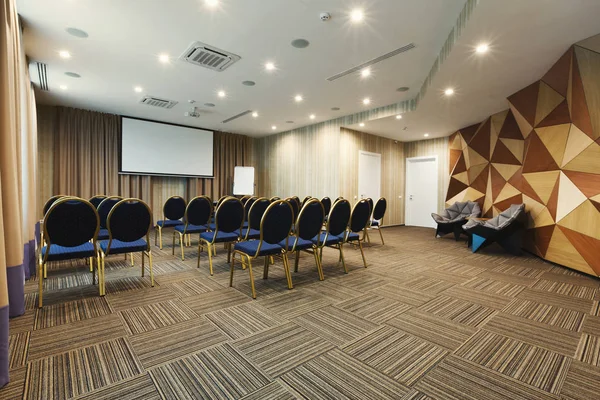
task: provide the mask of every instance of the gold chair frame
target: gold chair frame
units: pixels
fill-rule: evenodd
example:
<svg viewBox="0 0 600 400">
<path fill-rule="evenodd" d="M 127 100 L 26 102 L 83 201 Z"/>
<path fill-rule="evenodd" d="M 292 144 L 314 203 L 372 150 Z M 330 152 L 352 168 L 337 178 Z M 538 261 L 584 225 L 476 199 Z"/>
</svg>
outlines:
<svg viewBox="0 0 600 400">
<path fill-rule="evenodd" d="M 156 247 L 157 243 L 157 235 L 158 237 L 159 245 L 159 249 L 162 250 L 163 248 L 162 235 L 162 231 L 163 227 L 158 224 L 155 227 L 154 244 Z M 163 205 L 162 219 L 163 221 L 167 220 L 165 214 L 164 209 L 166 204 L 170 199 L 175 198 L 180 198 L 184 200 L 185 203 L 185 199 L 181 196 L 175 195 L 176 196 L 171 196 L 167 199 Z M 187 202 L 186 204 L 186 209 L 187 207 Z"/>
<path fill-rule="evenodd" d="M 174 229 L 173 228 L 172 243 L 172 255 L 174 255 L 176 233 L 179 234 L 179 241 L 181 252 L 181 260 L 184 261 L 184 240 L 187 235 L 187 244 L 191 246 L 191 234 L 187 233 L 184 234 Z M 187 231 L 187 227 L 189 224 L 187 220 L 188 206 L 197 199 L 202 198 L 207 200 L 210 206 L 209 222 L 213 211 L 213 204 L 210 198 L 207 196 L 201 195 L 203 196 L 197 196 L 192 199 L 187 203 L 185 212 L 184 213 L 184 227 L 185 227 L 184 231 Z"/>
</svg>

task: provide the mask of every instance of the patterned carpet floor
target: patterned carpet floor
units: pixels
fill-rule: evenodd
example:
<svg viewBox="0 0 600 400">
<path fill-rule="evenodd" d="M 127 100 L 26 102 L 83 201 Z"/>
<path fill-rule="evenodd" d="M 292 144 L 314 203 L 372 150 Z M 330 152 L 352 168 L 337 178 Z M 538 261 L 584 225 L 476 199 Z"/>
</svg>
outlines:
<svg viewBox="0 0 600 400">
<path fill-rule="evenodd" d="M 155 285 L 152 289 L 148 275 L 141 277 L 141 257 L 135 256 L 135 266 L 117 256 L 106 259 L 106 297 L 100 297 L 84 262 L 62 262 L 51 265 L 45 282 L 44 309 L 37 309 L 37 280 L 26 282 L 26 314 L 10 321 L 10 353 L 11 383 L 0 390 L 0 399 L 281 399 L 364 399 L 439 400 L 600 399 L 600 280 L 557 266 L 528 255 L 513 257 L 493 246 L 473 255 L 463 241 L 434 237 L 433 230 L 424 228 L 391 227 L 383 229 L 386 244 L 381 246 L 377 233 L 372 234 L 373 244 L 364 248 L 369 268 L 363 268 L 359 250 L 347 245 L 345 251 L 349 274 L 344 274 L 335 249 L 324 250 L 324 281 L 320 282 L 311 254 L 301 255 L 298 273 L 292 273 L 294 290 L 288 290 L 280 259 L 269 268 L 269 279 L 262 280 L 263 262 L 258 259 L 253 266 L 258 299 L 251 300 L 248 272 L 236 267 L 233 289 L 229 287 L 229 269 L 224 248 L 218 246 L 213 276 L 209 276 L 207 254 L 202 252 L 200 269 L 196 268 L 197 246 L 185 248 L 186 261 L 171 255 L 170 243 L 162 251 L 153 246 Z"/>
</svg>

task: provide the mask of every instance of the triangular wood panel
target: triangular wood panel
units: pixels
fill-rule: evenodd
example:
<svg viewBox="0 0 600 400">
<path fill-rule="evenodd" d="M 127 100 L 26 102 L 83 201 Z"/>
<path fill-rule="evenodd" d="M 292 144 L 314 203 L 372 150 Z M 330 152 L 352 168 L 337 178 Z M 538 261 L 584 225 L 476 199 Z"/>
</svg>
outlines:
<svg viewBox="0 0 600 400">
<path fill-rule="evenodd" d="M 546 253 L 546 259 L 553 262 L 563 265 L 569 265 L 570 267 L 589 274 L 595 274 L 594 271 L 567 238 L 559 227 L 555 226 L 554 232 Z"/>
<path fill-rule="evenodd" d="M 486 164 L 488 163 L 488 159 L 485 158 L 478 153 L 472 148 L 468 146 L 466 154 L 468 155 L 466 160 L 468 169 L 470 169 L 477 165 Z"/>
<path fill-rule="evenodd" d="M 522 194 L 520 191 L 513 186 L 508 183 L 506 183 L 493 203 L 496 205 L 506 199 Z"/>
<path fill-rule="evenodd" d="M 556 220 L 558 223 L 569 214 L 583 203 L 587 198 L 564 173 L 561 173 L 559 180 L 559 192 L 558 199 Z"/>
<path fill-rule="evenodd" d="M 491 160 L 492 163 L 511 164 L 516 165 L 520 165 L 521 161 L 517 159 L 514 155 L 506 146 L 502 141 L 497 141 Z"/>
<path fill-rule="evenodd" d="M 514 106 L 530 125 L 534 125 L 539 89 L 539 81 L 532 84 L 512 95 L 507 100 Z"/>
<path fill-rule="evenodd" d="M 542 142 L 537 134 L 534 131 L 528 138 L 528 147 L 523 166 L 523 173 L 536 172 L 541 172 L 554 170 L 558 170 L 559 168 L 551 155 Z"/>
<path fill-rule="evenodd" d="M 567 124 L 571 122 L 571 118 L 569 114 L 569 109 L 566 100 L 564 100 L 545 117 L 536 127 L 545 127 L 562 124 Z"/>
<path fill-rule="evenodd" d="M 578 128 L 592 139 L 596 138 L 594 134 L 587 103 L 586 100 L 584 88 L 580 73 L 577 57 L 573 57 L 572 79 L 571 90 L 571 117 L 572 121 Z"/>
<path fill-rule="evenodd" d="M 546 208 L 543 204 L 537 201 L 526 195 L 522 195 L 523 201 L 526 207 L 528 223 L 527 228 L 535 228 L 536 224 L 535 225 L 535 220 Z"/>
<path fill-rule="evenodd" d="M 450 178 L 449 186 L 447 195 L 447 199 L 453 198 L 468 187 L 469 186 L 453 178 Z"/>
<path fill-rule="evenodd" d="M 492 125 L 492 129 L 496 131 L 499 134 L 501 131 L 508 114 L 509 114 L 510 110 L 505 110 L 503 111 L 495 114 L 491 116 Z M 516 122 L 515 120 L 515 124 L 516 126 Z"/>
<path fill-rule="evenodd" d="M 499 139 L 519 161 L 521 163 L 523 162 L 524 154 L 524 146 L 525 142 L 521 139 Z"/>
<path fill-rule="evenodd" d="M 600 253 L 600 240 L 588 236 L 573 230 L 560 226 L 558 227 L 594 271 L 596 275 L 600 275 L 600 257 L 598 256 Z"/>
<path fill-rule="evenodd" d="M 535 123 L 536 127 L 544 118 L 549 115 L 551 111 L 555 109 L 559 104 L 565 100 L 564 96 L 563 96 L 553 89 L 548 85 L 544 81 L 540 82 L 538 98 L 536 112 Z M 568 115 L 568 106 L 566 106 L 567 110 Z"/>
<path fill-rule="evenodd" d="M 547 207 L 554 221 L 556 221 L 557 212 L 559 188 L 560 180 L 557 180 L 549 198 L 547 203 Z"/>
<path fill-rule="evenodd" d="M 496 203 L 494 203 L 494 207 L 498 208 L 498 209 L 503 211 L 509 208 L 511 205 L 516 204 L 522 204 L 523 202 L 523 197 L 522 193 L 517 195 L 513 196 Z"/>
<path fill-rule="evenodd" d="M 480 125 L 481 124 L 475 124 L 464 128 L 459 131 L 462 137 L 465 144 L 468 145 L 468 144 L 471 140 L 477 131 Z"/>
<path fill-rule="evenodd" d="M 557 165 L 561 164 L 563 159 L 571 124 L 562 124 L 553 126 L 536 128 L 535 130 L 539 137 L 546 147 L 555 161 Z"/>
<path fill-rule="evenodd" d="M 594 142 L 578 155 L 563 167 L 564 170 L 568 170 L 591 173 L 595 173 L 597 174 L 600 170 L 600 145 Z"/>
<path fill-rule="evenodd" d="M 523 176 L 538 195 L 541 200 L 543 204 L 547 204 L 551 195 L 552 191 L 556 185 L 559 177 L 559 170 L 553 171 L 533 173 L 524 173 Z"/>
<path fill-rule="evenodd" d="M 468 185 L 469 185 L 468 172 L 466 171 L 458 174 L 452 175 L 452 179 L 453 178 Z"/>
<path fill-rule="evenodd" d="M 583 194 L 589 198 L 593 197 L 600 194 L 600 171 L 596 174 L 573 171 L 563 170 L 564 174 L 580 189 Z"/>
<path fill-rule="evenodd" d="M 469 147 L 473 149 L 487 160 L 490 156 L 490 142 L 491 136 L 490 132 L 491 126 L 491 120 L 489 117 L 480 127 L 475 135 L 469 143 Z"/>
<path fill-rule="evenodd" d="M 573 52 L 573 48 L 571 47 L 551 68 L 544 76 L 542 80 L 555 90 L 561 95 L 566 97 L 567 93 L 571 63 Z"/>
<path fill-rule="evenodd" d="M 462 150 L 449 149 L 449 171 L 453 171 L 455 166 L 458 161 L 458 160 L 462 155 Z"/>
<path fill-rule="evenodd" d="M 578 63 L 580 76 L 583 84 L 587 108 L 590 116 L 590 120 L 593 131 L 593 138 L 600 139 L 600 53 L 576 46 L 575 49 L 575 57 Z"/>
<path fill-rule="evenodd" d="M 514 174 L 522 167 L 518 165 L 514 165 L 504 164 L 495 163 L 491 165 L 502 175 L 502 177 L 507 181 L 509 181 L 514 175 Z"/>
<path fill-rule="evenodd" d="M 489 164 L 482 164 L 471 167 L 468 171 L 469 179 L 471 183 L 475 182 L 476 178 L 484 171 Z M 482 190 L 485 191 L 485 190 L 486 189 Z"/>
<path fill-rule="evenodd" d="M 535 245 L 540 254 L 541 257 L 545 257 L 547 251 L 556 225 L 550 225 L 548 226 L 540 227 L 533 230 L 534 239 Z"/>
<path fill-rule="evenodd" d="M 561 165 L 563 167 L 574 158 L 593 143 L 593 140 L 589 137 L 573 124 L 570 125 L 570 130 L 563 158 Z"/>
<path fill-rule="evenodd" d="M 509 183 L 518 189 L 524 194 L 532 198 L 541 203 L 543 203 L 535 191 L 524 178 L 522 174 L 522 170 L 518 170 L 509 181 Z"/>
<path fill-rule="evenodd" d="M 462 144 L 460 136 L 458 131 L 450 135 L 448 141 L 450 150 L 451 149 L 458 150 L 462 150 Z"/>
<path fill-rule="evenodd" d="M 492 203 L 494 203 L 496 199 L 506 184 L 506 180 L 502 176 L 495 168 L 491 168 L 490 171 L 491 190 L 492 194 Z"/>
<path fill-rule="evenodd" d="M 453 174 L 457 174 L 459 173 L 466 172 L 467 170 L 464 153 L 461 153 L 452 171 Z"/>
<path fill-rule="evenodd" d="M 577 231 L 594 238 L 600 240 L 600 213 L 592 203 L 588 199 L 572 211 L 565 217 L 558 222 L 558 225 Z"/>
<path fill-rule="evenodd" d="M 591 202 L 598 211 L 600 212 L 600 201 L 590 200 Z"/>
<path fill-rule="evenodd" d="M 488 180 L 489 176 L 489 164 L 487 164 L 474 180 L 471 180 L 471 182 L 470 186 L 475 189 L 481 192 L 485 193 L 487 189 Z"/>
<path fill-rule="evenodd" d="M 511 139 L 518 139 L 522 140 L 524 137 L 514 116 L 513 112 L 509 110 L 507 114 L 501 129 L 500 128 L 499 136 L 500 138 Z"/>
</svg>

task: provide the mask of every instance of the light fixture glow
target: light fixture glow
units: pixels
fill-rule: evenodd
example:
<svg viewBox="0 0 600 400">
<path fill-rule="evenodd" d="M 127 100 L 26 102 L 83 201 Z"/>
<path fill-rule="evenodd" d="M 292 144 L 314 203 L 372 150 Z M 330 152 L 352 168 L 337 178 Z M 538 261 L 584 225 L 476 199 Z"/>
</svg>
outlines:
<svg viewBox="0 0 600 400">
<path fill-rule="evenodd" d="M 222 98 L 226 96 L 226 95 L 225 91 L 221 90 L 217 92 L 218 96 Z"/>
<path fill-rule="evenodd" d="M 69 59 L 71 56 L 69 52 L 65 50 L 63 50 L 59 52 L 59 56 L 64 59 Z"/>
<path fill-rule="evenodd" d="M 402 115 L 397 115 L 396 118 L 397 119 L 399 120 L 403 118 Z"/>
<path fill-rule="evenodd" d="M 275 68 L 275 64 L 272 62 L 267 62 L 265 65 L 266 70 L 274 70 Z"/>
<path fill-rule="evenodd" d="M 272 130 L 276 130 L 277 128 L 278 127 L 274 125 L 270 128 L 272 128 Z"/>
<path fill-rule="evenodd" d="M 159 55 L 159 61 L 163 63 L 168 63 L 170 60 L 170 58 L 168 54 L 167 54 L 164 53 Z"/>
<path fill-rule="evenodd" d="M 424 136 L 425 137 L 429 137 L 429 133 L 425 133 Z"/>
<path fill-rule="evenodd" d="M 140 93 L 143 91 L 143 88 L 139 86 L 137 86 L 134 88 L 135 92 Z"/>
<path fill-rule="evenodd" d="M 205 0 L 205 4 L 210 7 L 214 7 L 218 5 L 218 0 Z"/>
<path fill-rule="evenodd" d="M 253 112 L 252 115 L 252 117 L 257 118 L 259 114 L 257 113 L 259 112 Z"/>
<path fill-rule="evenodd" d="M 454 94 L 454 89 L 450 88 L 447 88 L 444 92 L 444 93 L 446 96 L 450 96 Z"/>
<path fill-rule="evenodd" d="M 61 85 L 58 87 L 62 90 L 66 90 L 68 89 L 66 85 Z"/>
<path fill-rule="evenodd" d="M 361 76 L 364 78 L 370 76 L 371 72 L 370 68 L 364 68 L 361 72 Z"/>
<path fill-rule="evenodd" d="M 364 127 L 366 125 L 364 123 L 360 123 L 359 125 L 360 127 Z"/>
<path fill-rule="evenodd" d="M 365 105 L 369 105 L 371 101 L 369 98 L 365 98 L 364 100 L 363 98 L 363 104 Z"/>
<path fill-rule="evenodd" d="M 489 49 L 489 46 L 486 44 L 481 44 L 476 47 L 476 52 L 480 54 L 486 53 Z"/>
<path fill-rule="evenodd" d="M 300 102 L 303 101 L 303 97 L 300 95 L 296 95 L 294 99 L 295 99 L 296 102 Z"/>
<path fill-rule="evenodd" d="M 351 20 L 354 22 L 359 22 L 363 20 L 364 16 L 364 14 L 362 10 L 360 9 L 356 9 L 351 12 Z"/>
<path fill-rule="evenodd" d="M 316 118 L 317 117 L 313 114 L 312 113 L 309 117 L 311 120 Z"/>
</svg>

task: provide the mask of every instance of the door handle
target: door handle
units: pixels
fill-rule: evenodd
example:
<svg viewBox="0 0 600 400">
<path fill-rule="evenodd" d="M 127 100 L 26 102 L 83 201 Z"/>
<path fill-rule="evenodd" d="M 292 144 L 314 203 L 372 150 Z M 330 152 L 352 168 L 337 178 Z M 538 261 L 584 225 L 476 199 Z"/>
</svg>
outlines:
<svg viewBox="0 0 600 400">
<path fill-rule="evenodd" d="M 413 200 L 413 195 L 409 195 L 409 200 Z"/>
</svg>

